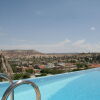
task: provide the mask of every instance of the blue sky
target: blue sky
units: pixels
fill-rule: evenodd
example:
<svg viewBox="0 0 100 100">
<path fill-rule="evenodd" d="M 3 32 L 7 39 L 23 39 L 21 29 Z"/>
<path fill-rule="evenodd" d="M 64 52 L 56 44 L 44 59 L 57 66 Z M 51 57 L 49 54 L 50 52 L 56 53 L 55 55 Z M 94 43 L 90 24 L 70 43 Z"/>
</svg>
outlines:
<svg viewBox="0 0 100 100">
<path fill-rule="evenodd" d="M 0 0 L 0 49 L 35 49 L 44 52 L 94 52 L 99 52 L 100 50 L 100 4 L 100 0 Z"/>
</svg>

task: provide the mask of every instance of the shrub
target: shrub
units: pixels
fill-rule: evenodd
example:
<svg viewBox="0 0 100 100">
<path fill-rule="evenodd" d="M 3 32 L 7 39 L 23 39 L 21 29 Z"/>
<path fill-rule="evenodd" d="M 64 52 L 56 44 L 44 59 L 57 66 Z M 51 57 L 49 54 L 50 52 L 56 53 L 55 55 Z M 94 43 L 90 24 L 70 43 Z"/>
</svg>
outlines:
<svg viewBox="0 0 100 100">
<path fill-rule="evenodd" d="M 30 78 L 30 75 L 27 73 L 16 73 L 18 74 L 14 74 L 13 79 L 16 80 L 28 78 Z"/>
<path fill-rule="evenodd" d="M 27 69 L 26 72 L 32 74 L 34 71 L 31 69 Z"/>
<path fill-rule="evenodd" d="M 66 71 L 57 69 L 46 68 L 46 69 L 41 70 L 41 73 L 52 74 L 57 74 L 64 73 Z"/>
</svg>

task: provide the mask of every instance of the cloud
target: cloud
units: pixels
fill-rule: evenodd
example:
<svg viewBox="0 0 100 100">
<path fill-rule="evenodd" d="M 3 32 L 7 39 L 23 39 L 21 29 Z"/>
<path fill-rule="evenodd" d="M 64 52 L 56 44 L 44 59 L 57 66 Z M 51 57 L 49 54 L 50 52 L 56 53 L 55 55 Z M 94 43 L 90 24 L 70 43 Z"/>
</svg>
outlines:
<svg viewBox="0 0 100 100">
<path fill-rule="evenodd" d="M 7 45 L 4 45 L 0 46 L 2 50 L 3 49 L 34 49 L 44 52 L 55 52 L 60 51 L 58 52 L 62 51 L 63 53 L 62 49 L 63 51 L 65 46 L 66 48 L 66 45 L 70 43 L 71 41 L 67 39 L 65 40 L 57 43 L 51 44 L 28 44 L 14 45 L 9 45 L 11 46 Z"/>
<path fill-rule="evenodd" d="M 78 45 L 77 46 L 85 43 L 85 40 L 79 40 L 75 42 L 74 45 Z"/>
<path fill-rule="evenodd" d="M 13 45 L 0 45 L 1 48 L 0 49 L 34 49 L 40 51 L 41 52 L 48 53 L 52 52 L 50 53 L 67 53 L 80 52 L 78 53 L 83 52 L 99 52 L 100 50 L 100 43 L 96 43 L 92 44 L 94 43 L 88 43 L 86 40 L 82 39 L 83 40 L 72 41 L 67 39 L 62 41 L 61 41 L 57 43 L 51 44 L 30 44 L 26 43 L 28 44 Z"/>
<path fill-rule="evenodd" d="M 71 42 L 70 40 L 66 39 L 67 40 L 62 41 L 55 45 L 61 46 Z"/>
<path fill-rule="evenodd" d="M 90 30 L 93 31 L 97 29 L 93 26 L 94 27 L 90 27 Z"/>
</svg>

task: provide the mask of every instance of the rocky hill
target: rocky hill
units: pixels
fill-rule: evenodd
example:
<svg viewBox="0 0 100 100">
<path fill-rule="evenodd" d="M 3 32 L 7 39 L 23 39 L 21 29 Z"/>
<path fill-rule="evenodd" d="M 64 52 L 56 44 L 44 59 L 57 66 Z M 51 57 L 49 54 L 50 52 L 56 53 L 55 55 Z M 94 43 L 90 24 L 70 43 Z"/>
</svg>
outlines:
<svg viewBox="0 0 100 100">
<path fill-rule="evenodd" d="M 34 50 L 5 50 L 1 52 L 3 53 L 3 54 L 8 57 L 17 57 L 30 56 L 39 56 L 46 55 L 38 51 Z"/>
</svg>

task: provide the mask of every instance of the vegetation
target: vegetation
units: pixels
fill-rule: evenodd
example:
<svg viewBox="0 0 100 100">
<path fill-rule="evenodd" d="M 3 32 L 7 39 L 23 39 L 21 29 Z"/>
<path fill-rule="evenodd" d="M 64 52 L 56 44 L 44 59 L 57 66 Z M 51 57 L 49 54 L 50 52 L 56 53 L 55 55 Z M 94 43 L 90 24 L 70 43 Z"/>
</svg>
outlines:
<svg viewBox="0 0 100 100">
<path fill-rule="evenodd" d="M 12 68 L 14 73 L 14 77 L 12 77 L 16 80 L 25 78 L 29 78 L 31 75 L 35 73 L 34 70 L 30 69 L 28 69 L 29 67 L 30 66 L 34 68 L 36 72 L 37 73 L 42 74 L 37 76 L 45 76 L 49 74 L 58 74 L 70 71 L 76 71 L 86 69 L 90 68 L 89 67 L 88 65 L 93 64 L 99 64 L 100 62 L 100 54 L 86 53 L 88 54 L 74 54 L 69 56 L 65 55 L 61 56 L 41 56 L 37 57 L 35 56 L 27 57 L 23 56 L 23 57 L 8 58 L 9 64 L 10 64 Z M 39 68 L 37 66 L 37 70 L 35 67 L 37 65 L 44 65 L 45 67 L 45 69 Z M 58 63 L 63 63 L 66 65 L 62 66 L 58 65 L 60 64 Z M 52 67 L 53 66 L 56 68 L 50 68 L 50 66 Z M 0 68 L 0 72 L 4 72 L 1 70 Z M 62 68 L 58 68 L 59 66 Z M 25 69 L 23 68 L 28 67 Z M 68 63 L 69 65 L 69 66 L 67 65 Z M 52 64 L 50 65 L 48 64 Z M 24 70 L 24 74 L 23 72 Z"/>
<path fill-rule="evenodd" d="M 77 69 L 83 69 L 81 68 L 87 69 L 88 67 L 88 65 L 84 63 L 78 63 L 77 65 L 76 63 Z"/>
<path fill-rule="evenodd" d="M 13 79 L 16 80 L 23 79 L 30 78 L 30 75 L 27 73 L 16 73 L 18 74 L 14 74 Z"/>
<path fill-rule="evenodd" d="M 60 70 L 55 68 L 56 69 L 52 68 L 54 69 L 48 68 L 46 68 L 40 71 L 42 72 L 40 73 L 45 74 L 58 74 L 66 72 L 64 70 Z"/>
<path fill-rule="evenodd" d="M 27 69 L 26 71 L 27 73 L 32 74 L 34 71 L 31 69 Z"/>
</svg>

